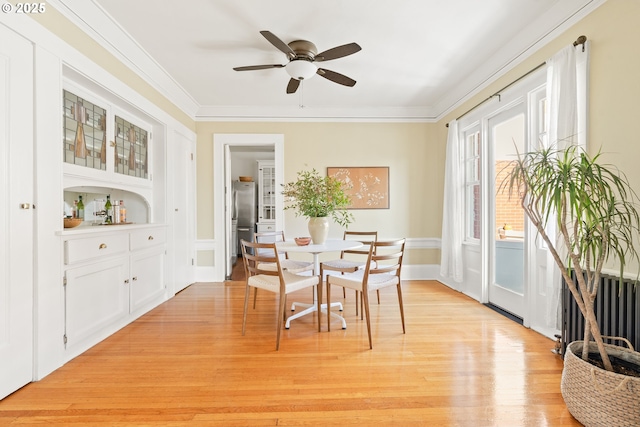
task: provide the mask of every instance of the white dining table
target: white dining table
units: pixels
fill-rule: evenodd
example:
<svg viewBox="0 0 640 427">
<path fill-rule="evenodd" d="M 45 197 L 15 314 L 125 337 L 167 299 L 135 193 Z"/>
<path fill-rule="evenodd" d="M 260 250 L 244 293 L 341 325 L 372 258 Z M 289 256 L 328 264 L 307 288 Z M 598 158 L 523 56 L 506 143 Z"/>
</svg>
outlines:
<svg viewBox="0 0 640 427">
<path fill-rule="evenodd" d="M 361 242 L 352 240 L 334 239 L 328 239 L 322 244 L 311 244 L 304 246 L 300 246 L 293 242 L 285 241 L 276 243 L 278 251 L 283 251 L 291 253 L 295 252 L 300 253 L 309 253 L 313 255 L 313 266 L 314 264 L 313 275 L 319 275 L 320 265 L 319 257 L 321 253 L 328 252 L 333 252 L 354 249 L 364 246 Z M 298 306 L 307 307 L 303 310 L 296 313 L 288 318 L 285 324 L 285 328 L 289 329 L 291 320 L 294 320 L 300 317 L 317 311 L 317 304 L 292 303 L 292 310 L 295 310 Z M 343 317 L 335 313 L 331 313 L 332 316 L 341 320 L 342 328 L 346 330 L 346 322 Z M 327 311 L 327 304 L 321 304 L 321 310 L 326 313 Z M 331 303 L 331 306 L 339 306 L 342 311 L 342 304 L 338 302 L 336 303 Z M 322 287 L 322 277 L 320 285 Z"/>
</svg>

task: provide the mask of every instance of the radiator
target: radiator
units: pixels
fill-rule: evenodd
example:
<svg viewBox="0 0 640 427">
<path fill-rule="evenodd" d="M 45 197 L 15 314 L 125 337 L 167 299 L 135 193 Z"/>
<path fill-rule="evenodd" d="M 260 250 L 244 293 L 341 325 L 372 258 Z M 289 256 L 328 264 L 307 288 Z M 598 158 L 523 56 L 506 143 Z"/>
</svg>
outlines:
<svg viewBox="0 0 640 427">
<path fill-rule="evenodd" d="M 636 351 L 640 351 L 640 283 L 636 286 L 633 280 L 624 280 L 621 284 L 618 277 L 602 275 L 601 281 L 595 301 L 595 313 L 603 335 L 624 337 L 630 341 Z M 562 305 L 562 316 L 561 351 L 563 355 L 567 345 L 573 341 L 584 339 L 584 319 L 565 282 L 563 280 Z M 613 343 L 619 345 L 626 345 L 618 341 Z"/>
</svg>

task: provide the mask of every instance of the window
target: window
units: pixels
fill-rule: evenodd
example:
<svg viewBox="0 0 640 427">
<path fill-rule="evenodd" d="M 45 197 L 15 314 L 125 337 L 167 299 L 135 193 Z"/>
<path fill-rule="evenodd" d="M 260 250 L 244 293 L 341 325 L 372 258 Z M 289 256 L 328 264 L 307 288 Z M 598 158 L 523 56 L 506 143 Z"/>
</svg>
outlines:
<svg viewBox="0 0 640 427">
<path fill-rule="evenodd" d="M 465 229 L 465 240 L 479 240 L 481 233 L 481 162 L 481 143 L 480 132 L 477 127 L 471 130 L 464 132 L 464 149 L 465 203 L 466 220 Z"/>
</svg>

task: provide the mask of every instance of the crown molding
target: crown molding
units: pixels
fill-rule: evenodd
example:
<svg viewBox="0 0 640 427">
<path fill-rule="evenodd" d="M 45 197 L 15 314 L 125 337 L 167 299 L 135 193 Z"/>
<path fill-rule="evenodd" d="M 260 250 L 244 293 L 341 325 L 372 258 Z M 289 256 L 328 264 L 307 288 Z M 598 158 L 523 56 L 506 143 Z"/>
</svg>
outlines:
<svg viewBox="0 0 640 427">
<path fill-rule="evenodd" d="M 192 96 L 134 40 L 112 17 L 93 0 L 49 0 L 48 3 L 102 46 L 135 73 L 141 77 L 155 89 L 192 118 L 196 115 L 199 105 Z"/>
<path fill-rule="evenodd" d="M 277 107 L 233 106 L 202 106 L 196 114 L 196 121 L 316 121 L 375 122 L 435 122 L 435 118 L 430 108 L 373 108 L 347 107 L 333 108 L 306 106 Z"/>
<path fill-rule="evenodd" d="M 440 120 L 504 75 L 523 62 L 561 34 L 581 20 L 608 0 L 588 0 L 576 9 L 576 1 L 561 1 L 539 18 L 532 22 L 507 44 L 502 47 L 497 53 L 482 64 L 475 72 L 462 82 L 432 109 L 438 112 L 436 121 Z M 581 34 L 575 34 L 576 38 Z"/>
</svg>

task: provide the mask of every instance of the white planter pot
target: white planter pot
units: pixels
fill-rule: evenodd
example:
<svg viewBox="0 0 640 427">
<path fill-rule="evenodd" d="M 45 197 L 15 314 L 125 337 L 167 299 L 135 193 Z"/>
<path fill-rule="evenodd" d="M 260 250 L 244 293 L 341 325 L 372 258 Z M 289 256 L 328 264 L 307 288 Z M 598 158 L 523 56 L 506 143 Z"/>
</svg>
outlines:
<svg viewBox="0 0 640 427">
<path fill-rule="evenodd" d="M 308 228 L 313 244 L 324 244 L 327 238 L 329 229 L 329 219 L 326 217 L 315 217 L 309 219 Z"/>
</svg>

